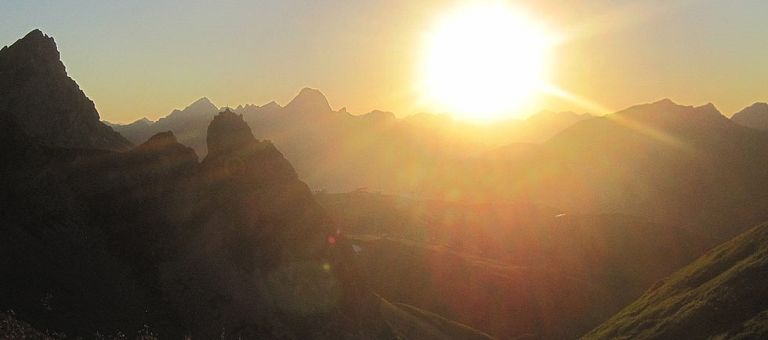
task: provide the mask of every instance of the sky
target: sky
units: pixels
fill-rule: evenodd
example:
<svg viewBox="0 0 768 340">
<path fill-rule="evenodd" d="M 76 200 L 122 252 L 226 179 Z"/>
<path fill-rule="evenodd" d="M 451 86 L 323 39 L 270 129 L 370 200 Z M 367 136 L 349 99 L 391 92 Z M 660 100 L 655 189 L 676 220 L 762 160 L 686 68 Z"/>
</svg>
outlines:
<svg viewBox="0 0 768 340">
<path fill-rule="evenodd" d="M 36 27 L 55 38 L 68 72 L 95 103 L 103 119 L 123 123 L 146 117 L 154 120 L 205 96 L 221 107 L 265 103 L 274 100 L 284 105 L 304 87 L 320 88 L 335 109 L 346 107 L 351 113 L 364 113 L 376 109 L 391 111 L 400 116 L 432 110 L 421 105 L 416 87 L 420 56 L 425 46 L 425 33 L 443 13 L 468 0 L 232 0 L 228 1 L 178 0 L 4 0 L 0 2 L 0 45 L 9 45 Z M 565 38 L 554 50 L 550 81 L 569 95 L 541 99 L 532 110 L 543 109 L 603 113 L 668 97 L 681 104 L 701 105 L 712 101 L 727 116 L 757 101 L 768 101 L 768 0 L 644 0 L 575 0 L 571 1 L 541 0 L 537 1 L 508 1 Z"/>
</svg>

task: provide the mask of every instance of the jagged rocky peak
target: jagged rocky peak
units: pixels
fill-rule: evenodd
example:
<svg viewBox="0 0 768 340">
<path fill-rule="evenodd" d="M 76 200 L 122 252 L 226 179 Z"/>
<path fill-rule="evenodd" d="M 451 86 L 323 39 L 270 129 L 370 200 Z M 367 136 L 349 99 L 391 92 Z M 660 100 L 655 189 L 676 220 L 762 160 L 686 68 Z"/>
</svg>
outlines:
<svg viewBox="0 0 768 340">
<path fill-rule="evenodd" d="M 293 112 L 311 113 L 324 112 L 331 112 L 332 110 L 327 99 L 319 90 L 310 88 L 303 88 L 299 93 L 285 108 Z"/>
<path fill-rule="evenodd" d="M 44 66 L 54 70 L 60 71 L 64 71 L 64 66 L 60 59 L 60 55 L 55 42 L 53 38 L 45 34 L 38 29 L 35 29 L 9 47 L 3 47 L 2 52 L 6 53 L 7 58 L 26 58 L 27 63 L 36 65 L 37 67 Z"/>
<path fill-rule="evenodd" d="M 209 157 L 213 157 L 224 154 L 231 153 L 239 149 L 243 149 L 256 140 L 247 124 L 244 120 L 242 115 L 234 113 L 228 107 L 215 116 L 210 124 L 207 131 L 207 142 Z"/>
<path fill-rule="evenodd" d="M 34 30 L 10 46 L 0 50 L 0 113 L 11 117 L 24 133 L 40 143 L 52 146 L 120 150 L 127 149 L 132 144 L 101 121 L 94 104 L 67 74 L 53 38 L 47 36 L 38 30 Z"/>
</svg>

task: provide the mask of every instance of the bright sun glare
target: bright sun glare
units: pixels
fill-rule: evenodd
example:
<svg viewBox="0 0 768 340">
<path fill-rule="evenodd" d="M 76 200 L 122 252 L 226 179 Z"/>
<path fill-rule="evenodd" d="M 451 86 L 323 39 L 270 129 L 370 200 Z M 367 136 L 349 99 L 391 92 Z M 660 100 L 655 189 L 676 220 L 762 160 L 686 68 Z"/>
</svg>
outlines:
<svg viewBox="0 0 768 340">
<path fill-rule="evenodd" d="M 498 2 L 461 6 L 442 17 L 428 34 L 422 65 L 421 91 L 427 104 L 432 107 L 447 111 L 462 119 L 492 121 L 517 115 L 545 85 L 551 49 L 554 43 L 553 36 L 533 20 L 511 6 Z"/>
</svg>

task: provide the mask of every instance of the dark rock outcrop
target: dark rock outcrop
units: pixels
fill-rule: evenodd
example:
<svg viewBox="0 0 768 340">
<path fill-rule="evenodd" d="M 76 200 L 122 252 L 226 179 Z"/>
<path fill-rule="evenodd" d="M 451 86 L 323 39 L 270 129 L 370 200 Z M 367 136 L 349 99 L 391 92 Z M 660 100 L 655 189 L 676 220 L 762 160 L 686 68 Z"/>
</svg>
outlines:
<svg viewBox="0 0 768 340">
<path fill-rule="evenodd" d="M 0 104 L 0 114 L 12 117 L 26 134 L 43 144 L 52 146 L 116 150 L 126 150 L 131 144 L 124 138 L 99 120 L 99 115 L 93 103 L 67 74 L 53 38 L 47 36 L 38 30 L 34 30 L 10 46 L 0 50 Z"/>
<path fill-rule="evenodd" d="M 344 296 L 333 244 L 326 241 L 337 234 L 306 185 L 299 180 L 290 164 L 271 143 L 256 140 L 240 117 L 226 110 L 211 125 L 213 151 L 201 164 L 193 150 L 178 143 L 172 132 L 159 133 L 130 151 L 122 153 L 39 147 L 31 140 L 15 139 L 24 151 L 14 155 L 13 167 L 0 167 L 3 183 L 2 230 L 4 237 L 0 242 L 4 277 L 0 308 L 16 310 L 23 318 L 46 329 L 62 330 L 71 335 L 106 334 L 136 331 L 146 323 L 165 338 L 191 334 L 197 338 L 225 337 L 327 337 L 354 331 L 341 323 L 340 309 Z"/>
<path fill-rule="evenodd" d="M 243 120 L 242 115 L 238 115 L 227 109 L 214 117 L 207 130 L 208 158 L 215 158 L 231 154 L 237 150 L 245 148 L 256 142 L 255 138 L 247 124 Z"/>
</svg>

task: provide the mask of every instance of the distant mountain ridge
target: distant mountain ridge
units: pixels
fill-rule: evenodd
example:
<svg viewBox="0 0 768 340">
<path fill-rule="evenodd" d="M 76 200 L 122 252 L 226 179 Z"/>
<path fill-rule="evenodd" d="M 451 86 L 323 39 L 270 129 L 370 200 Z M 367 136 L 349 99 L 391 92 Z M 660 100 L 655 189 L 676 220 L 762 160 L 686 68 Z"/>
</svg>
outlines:
<svg viewBox="0 0 768 340">
<path fill-rule="evenodd" d="M 768 130 L 768 103 L 758 102 L 734 114 L 731 118 L 734 122 L 747 127 L 763 130 Z"/>
<path fill-rule="evenodd" d="M 515 156 L 506 158 L 496 153 L 493 160 L 478 160 L 469 164 L 457 162 L 449 171 L 433 173 L 420 183 L 426 183 L 420 196 L 478 202 L 511 201 L 529 201 L 556 207 L 575 213 L 617 213 L 645 217 L 655 222 L 687 226 L 724 241 L 753 225 L 767 219 L 768 195 L 768 170 L 755 160 L 768 159 L 768 133 L 743 127 L 726 118 L 712 104 L 697 107 L 678 105 L 668 100 L 639 105 L 605 116 L 581 121 L 566 129 L 531 151 L 519 148 L 509 149 Z"/>
<path fill-rule="evenodd" d="M 57 146 L 114 150 L 125 150 L 132 144 L 111 128 L 100 121 L 94 104 L 67 74 L 53 38 L 46 36 L 39 30 L 34 30 L 10 46 L 3 47 L 0 51 L 0 104 L 0 114 L 14 120 L 23 133 L 47 145 Z"/>
<path fill-rule="evenodd" d="M 496 146 L 515 141 L 534 143 L 542 142 L 561 130 L 581 120 L 593 118 L 587 114 L 541 112 L 524 121 L 514 120 L 488 125 L 458 122 L 445 115 L 419 115 L 398 119 L 393 113 L 376 110 L 360 115 L 352 115 L 343 108 L 334 112 L 326 97 L 318 90 L 304 87 L 284 108 L 273 101 L 264 105 L 239 105 L 234 111 L 243 115 L 257 137 L 271 140 L 282 149 L 297 169 L 301 177 L 314 188 L 335 191 L 346 191 L 368 186 L 379 190 L 402 190 L 401 179 L 395 178 L 399 167 L 404 163 L 414 167 L 441 162 L 445 159 L 457 159 L 473 157 Z M 115 129 L 135 143 L 140 143 L 151 135 L 163 131 L 173 131 L 181 143 L 193 147 L 201 157 L 207 153 L 204 138 L 206 125 L 219 110 L 204 97 L 183 110 L 178 110 L 148 126 L 142 121 L 124 125 L 114 125 Z"/>
</svg>

